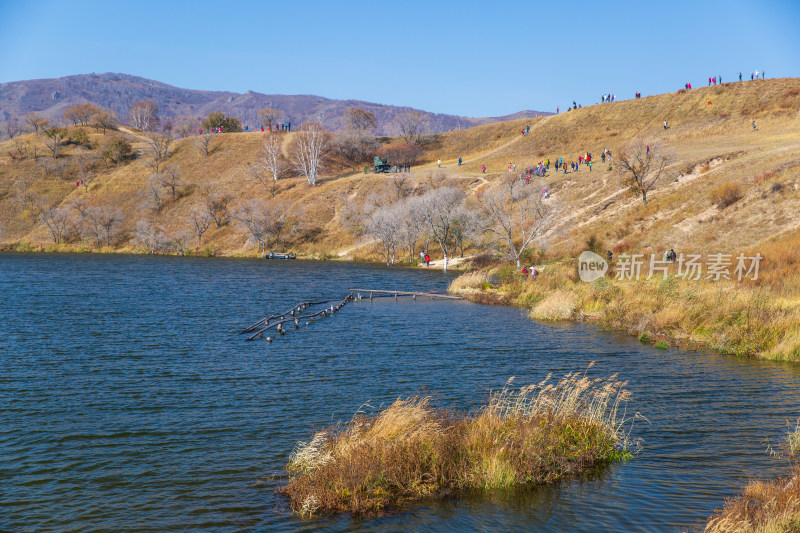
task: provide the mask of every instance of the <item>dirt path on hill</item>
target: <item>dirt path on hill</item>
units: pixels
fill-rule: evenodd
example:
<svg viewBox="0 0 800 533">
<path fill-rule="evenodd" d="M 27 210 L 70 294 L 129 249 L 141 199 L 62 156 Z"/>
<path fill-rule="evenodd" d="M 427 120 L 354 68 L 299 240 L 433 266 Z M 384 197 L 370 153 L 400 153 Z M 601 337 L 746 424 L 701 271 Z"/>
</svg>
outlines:
<svg viewBox="0 0 800 533">
<path fill-rule="evenodd" d="M 571 228 L 582 227 L 616 215 L 630 209 L 641 201 L 640 196 L 633 197 L 626 201 L 620 201 L 620 197 L 624 197 L 629 189 L 623 187 L 602 198 L 580 208 L 574 210 L 562 219 L 565 226 L 572 223 Z M 673 181 L 652 191 L 650 197 L 671 192 L 696 180 L 716 172 L 729 160 L 721 155 L 704 162 L 698 162 L 692 168 L 691 172 L 677 176 Z M 677 229 L 688 232 L 699 222 L 712 216 L 719 211 L 715 208 L 711 208 L 695 215 L 687 218 L 676 225 Z M 742 154 L 743 158 L 754 157 L 762 157 L 766 154 L 774 154 L 798 148 L 798 142 L 768 150 Z M 588 199 L 598 194 L 608 181 L 608 176 L 604 176 L 604 185 L 584 199 Z M 667 168 L 672 168 L 686 163 L 682 161 L 674 163 Z M 699 171 L 707 163 L 710 168 L 704 172 Z M 558 200 L 559 193 L 552 193 L 551 197 Z M 547 231 L 547 235 L 554 235 L 557 230 Z M 554 244 L 561 244 L 569 239 L 565 239 Z"/>
<path fill-rule="evenodd" d="M 375 243 L 377 241 L 374 239 L 369 239 L 369 240 L 358 243 L 339 250 L 336 252 L 337 256 L 341 258 L 347 256 L 351 252 L 355 250 Z"/>
<path fill-rule="evenodd" d="M 285 157 L 289 157 L 289 145 L 291 140 L 294 136 L 294 132 L 287 132 L 281 146 L 281 151 Z"/>
<path fill-rule="evenodd" d="M 524 138 L 521 136 L 514 135 L 516 136 L 507 142 L 488 151 L 471 157 L 467 159 L 462 159 L 462 164 L 467 163 L 475 162 L 483 158 L 485 158 L 509 147 Z M 556 115 L 549 115 L 544 117 L 533 125 L 532 131 L 539 127 Z M 458 168 L 457 159 L 455 163 L 443 164 L 441 168 Z M 422 168 L 432 167 L 435 163 L 431 163 L 430 165 L 426 165 Z"/>
</svg>

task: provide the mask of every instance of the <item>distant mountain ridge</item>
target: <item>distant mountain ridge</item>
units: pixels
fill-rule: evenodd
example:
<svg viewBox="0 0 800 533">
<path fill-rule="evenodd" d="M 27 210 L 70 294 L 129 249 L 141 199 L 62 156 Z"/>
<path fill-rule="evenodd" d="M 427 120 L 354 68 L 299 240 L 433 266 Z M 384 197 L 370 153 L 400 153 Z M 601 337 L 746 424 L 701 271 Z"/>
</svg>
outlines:
<svg viewBox="0 0 800 533">
<path fill-rule="evenodd" d="M 280 109 L 295 125 L 315 119 L 334 132 L 347 126 L 343 115 L 348 108 L 356 107 L 374 113 L 377 125 L 376 132 L 381 135 L 398 134 L 397 117 L 409 111 L 419 111 L 427 115 L 427 133 L 435 133 L 484 124 L 551 114 L 537 111 L 521 111 L 507 116 L 478 118 L 433 113 L 408 107 L 386 105 L 356 100 L 336 100 L 313 95 L 291 95 L 265 94 L 249 91 L 243 94 L 225 91 L 210 91 L 179 88 L 157 81 L 126 74 L 107 73 L 101 74 L 93 73 L 56 78 L 9 82 L 0 84 L 0 121 L 19 117 L 30 112 L 36 112 L 51 120 L 61 120 L 65 108 L 78 103 L 91 103 L 115 111 L 122 122 L 126 121 L 129 108 L 134 102 L 150 99 L 157 103 L 161 117 L 175 120 L 203 118 L 216 110 L 235 117 L 252 128 L 258 126 L 257 111 L 265 107 Z"/>
</svg>

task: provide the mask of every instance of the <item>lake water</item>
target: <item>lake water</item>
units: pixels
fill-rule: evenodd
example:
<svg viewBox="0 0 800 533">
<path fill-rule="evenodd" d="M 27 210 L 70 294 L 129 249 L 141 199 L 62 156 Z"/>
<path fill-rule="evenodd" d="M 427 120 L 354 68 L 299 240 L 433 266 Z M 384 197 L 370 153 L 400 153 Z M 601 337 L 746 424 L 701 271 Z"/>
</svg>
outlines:
<svg viewBox="0 0 800 533">
<path fill-rule="evenodd" d="M 344 263 L 126 256 L 52 255 L 0 255 L 0 531 L 266 531 L 275 530 L 374 531 L 490 530 L 515 531 L 676 531 L 701 527 L 707 516 L 752 477 L 767 477 L 785 472 L 786 460 L 767 455 L 767 442 L 777 444 L 800 414 L 800 368 L 690 351 L 658 351 L 627 336 L 605 332 L 586 324 L 540 324 L 525 318 L 520 309 L 443 301 L 362 301 L 347 305 L 340 313 L 272 342 L 247 342 L 235 332 L 271 311 L 281 311 L 304 299 L 342 297 L 353 287 L 444 291 L 450 278 L 436 272 Z M 471 408 L 482 404 L 489 390 L 499 388 L 513 375 L 521 385 L 585 368 L 591 360 L 597 362 L 588 374 L 598 378 L 618 372 L 634 393 L 627 409 L 645 414 L 650 423 L 636 423 L 633 434 L 643 440 L 643 450 L 632 461 L 607 468 L 590 478 L 539 489 L 497 492 L 428 503 L 395 515 L 359 521 L 343 516 L 302 520 L 288 512 L 286 501 L 275 493 L 293 446 L 332 422 L 347 419 L 367 401 L 375 407 L 423 390 L 436 394 L 438 405 Z"/>
</svg>

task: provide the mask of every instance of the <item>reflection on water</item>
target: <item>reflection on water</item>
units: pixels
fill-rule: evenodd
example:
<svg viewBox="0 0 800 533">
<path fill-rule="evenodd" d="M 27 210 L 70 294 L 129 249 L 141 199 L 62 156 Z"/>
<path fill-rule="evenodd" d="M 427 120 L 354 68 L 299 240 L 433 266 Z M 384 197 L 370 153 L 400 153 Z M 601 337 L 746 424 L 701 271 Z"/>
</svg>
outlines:
<svg viewBox="0 0 800 533">
<path fill-rule="evenodd" d="M 659 351 L 622 335 L 606 333 L 586 324 L 543 325 L 528 320 L 518 309 L 480 306 L 464 302 L 363 301 L 347 305 L 339 314 L 274 341 L 246 343 L 235 332 L 267 313 L 307 298 L 343 296 L 349 287 L 426 290 L 444 290 L 448 279 L 442 273 L 353 264 L 146 257 L 0 255 L 0 477 L 0 530 L 91 529 L 162 530 L 443 530 L 675 530 L 696 526 L 750 477 L 780 474 L 786 463 L 765 453 L 767 439 L 776 444 L 800 413 L 798 367 L 731 358 L 702 352 Z M 333 421 L 349 418 L 366 400 L 375 406 L 425 389 L 436 394 L 439 405 L 473 409 L 512 375 L 521 384 L 586 368 L 590 361 L 598 361 L 588 374 L 601 377 L 618 371 L 634 394 L 628 408 L 643 413 L 651 423 L 637 423 L 633 433 L 644 440 L 644 451 L 631 461 L 552 487 L 465 495 L 445 502 L 428 502 L 394 515 L 358 521 L 342 516 L 303 521 L 291 515 L 275 492 L 293 444 Z"/>
</svg>

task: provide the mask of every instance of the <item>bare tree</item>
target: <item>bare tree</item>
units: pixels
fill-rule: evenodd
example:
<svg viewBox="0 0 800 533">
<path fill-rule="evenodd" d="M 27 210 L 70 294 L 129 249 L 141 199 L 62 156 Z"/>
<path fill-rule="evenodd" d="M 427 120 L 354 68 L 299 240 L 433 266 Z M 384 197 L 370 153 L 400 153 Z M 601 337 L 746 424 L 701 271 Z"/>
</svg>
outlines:
<svg viewBox="0 0 800 533">
<path fill-rule="evenodd" d="M 102 228 L 106 246 L 110 246 L 113 239 L 115 239 L 124 220 L 124 215 L 120 209 L 112 206 L 104 205 L 98 209 L 97 216 L 98 223 Z"/>
<path fill-rule="evenodd" d="M 342 133 L 338 133 L 333 137 L 332 148 L 333 153 L 345 161 L 354 168 L 358 168 L 361 165 L 367 162 L 371 162 L 374 155 L 380 148 L 380 143 L 371 135 L 365 130 L 350 129 Z"/>
<path fill-rule="evenodd" d="M 42 170 L 45 176 L 54 176 L 63 179 L 67 176 L 67 161 L 63 159 L 56 159 L 49 157 L 41 157 L 36 163 Z"/>
<path fill-rule="evenodd" d="M 147 149 L 146 153 L 147 159 L 147 164 L 157 173 L 161 164 L 169 157 L 169 150 L 173 140 L 171 137 L 164 135 L 152 133 L 145 137 L 147 144 Z"/>
<path fill-rule="evenodd" d="M 310 122 L 303 125 L 297 133 L 295 139 L 293 152 L 296 161 L 299 167 L 307 178 L 308 182 L 313 186 L 316 182 L 319 170 L 324 156 L 328 147 L 328 134 L 320 124 L 314 122 Z"/>
<path fill-rule="evenodd" d="M 179 138 L 185 138 L 193 135 L 196 126 L 189 122 L 182 122 L 176 127 L 175 131 Z"/>
<path fill-rule="evenodd" d="M 156 130 L 160 122 L 158 115 L 158 106 L 151 100 L 137 102 L 132 105 L 129 111 L 129 116 L 130 124 L 135 128 L 147 132 L 152 132 Z"/>
<path fill-rule="evenodd" d="M 102 110 L 93 104 L 85 103 L 72 105 L 66 108 L 63 113 L 64 122 L 71 122 L 75 126 L 79 125 L 84 126 L 88 125 L 94 115 L 102 111 Z"/>
<path fill-rule="evenodd" d="M 384 160 L 393 165 L 414 165 L 423 154 L 422 148 L 416 145 L 405 143 L 396 143 L 382 146 L 377 154 Z"/>
<path fill-rule="evenodd" d="M 515 177 L 507 176 L 497 188 L 483 194 L 480 201 L 488 223 L 484 227 L 484 231 L 494 236 L 507 250 L 510 257 L 515 260 L 517 269 L 520 269 L 520 257 L 533 241 L 541 236 L 553 220 L 555 209 L 533 186 L 527 186 L 520 180 Z"/>
<path fill-rule="evenodd" d="M 112 112 L 104 110 L 100 110 L 94 114 L 92 123 L 98 133 L 102 129 L 103 134 L 106 134 L 107 130 L 117 130 L 118 120 L 115 114 Z"/>
<path fill-rule="evenodd" d="M 203 130 L 197 138 L 195 142 L 200 151 L 207 157 L 208 157 L 213 150 L 212 146 L 212 142 L 214 138 L 214 134 L 207 130 Z"/>
<path fill-rule="evenodd" d="M 95 174 L 93 170 L 96 159 L 96 155 L 92 152 L 82 148 L 78 150 L 75 159 L 77 160 L 78 168 L 78 183 L 84 187 L 84 191 L 88 194 L 89 187 L 95 178 Z"/>
<path fill-rule="evenodd" d="M 81 232 L 84 238 L 89 237 L 93 239 L 96 246 L 100 246 L 104 240 L 106 246 L 110 246 L 112 241 L 117 235 L 124 218 L 122 211 L 118 208 L 106 205 L 102 206 L 89 206 L 85 199 L 80 198 L 71 201 L 70 206 L 79 214 L 81 225 Z"/>
<path fill-rule="evenodd" d="M 213 188 L 208 188 L 203 191 L 203 204 L 206 211 L 215 223 L 218 229 L 227 224 L 229 219 L 229 211 L 228 207 L 233 197 L 228 193 L 223 192 Z"/>
<path fill-rule="evenodd" d="M 63 242 L 66 233 L 70 218 L 70 213 L 68 207 L 49 207 L 44 209 L 39 216 L 39 220 L 44 224 L 50 233 L 54 243 L 59 243 Z"/>
<path fill-rule="evenodd" d="M 43 209 L 41 197 L 32 189 L 33 181 L 32 176 L 26 176 L 15 182 L 14 186 L 15 192 L 15 203 L 20 211 L 26 212 L 31 221 L 35 221 L 41 213 Z"/>
<path fill-rule="evenodd" d="M 366 228 L 367 234 L 374 238 L 379 244 L 379 251 L 386 261 L 386 264 L 393 266 L 395 263 L 396 252 L 401 240 L 401 233 L 399 229 L 398 218 L 402 215 L 395 206 L 377 208 L 371 215 L 366 223 Z"/>
<path fill-rule="evenodd" d="M 390 184 L 398 201 L 408 196 L 412 190 L 412 184 L 408 173 L 396 173 L 390 174 L 389 184 Z"/>
<path fill-rule="evenodd" d="M 368 112 L 359 108 L 350 108 L 345 113 L 345 118 L 348 122 L 350 128 L 356 130 L 367 130 L 376 128 L 376 122 L 374 113 Z"/>
<path fill-rule="evenodd" d="M 183 186 L 181 179 L 181 171 L 176 165 L 165 165 L 157 175 L 159 176 L 160 184 L 166 189 L 169 194 L 170 198 L 173 202 L 177 200 L 178 196 L 178 188 Z"/>
<path fill-rule="evenodd" d="M 38 115 L 34 113 L 28 113 L 22 117 L 34 133 L 38 135 L 45 130 L 48 126 L 48 121 Z"/>
<path fill-rule="evenodd" d="M 9 140 L 22 133 L 22 130 L 17 120 L 15 119 L 11 119 L 6 121 L 4 125 L 3 130 Z"/>
<path fill-rule="evenodd" d="M 282 248 L 285 248 L 285 238 L 292 228 L 295 220 L 295 210 L 283 202 L 269 204 L 269 209 L 270 219 L 269 232 L 273 235 L 276 246 L 281 243 Z M 283 243 L 280 242 L 283 237 Z"/>
<path fill-rule="evenodd" d="M 429 191 L 421 197 L 423 216 L 430 234 L 439 244 L 444 256 L 444 270 L 446 271 L 453 239 L 457 224 L 459 211 L 465 195 L 461 190 L 454 187 L 443 187 Z"/>
<path fill-rule="evenodd" d="M 152 224 L 148 221 L 143 219 L 138 221 L 135 229 L 133 233 L 134 242 L 144 246 L 148 254 L 152 254 L 166 250 L 169 243 L 163 228 L 157 225 Z"/>
<path fill-rule="evenodd" d="M 246 172 L 248 177 L 254 182 L 263 186 L 270 194 L 273 199 L 277 188 L 277 181 L 272 176 L 267 174 L 265 170 L 258 160 L 257 161 L 249 165 Z"/>
<path fill-rule="evenodd" d="M 188 242 L 194 238 L 194 236 L 185 230 L 178 230 L 170 235 L 168 238 L 170 244 L 175 251 L 181 255 L 185 256 L 189 250 Z"/>
<path fill-rule="evenodd" d="M 424 235 L 425 227 L 423 205 L 419 197 L 411 197 L 399 203 L 400 217 L 398 217 L 398 227 L 401 241 L 409 253 L 409 264 L 413 263 L 416 257 L 416 247 L 418 240 Z"/>
<path fill-rule="evenodd" d="M 67 132 L 64 128 L 56 127 L 51 127 L 44 131 L 46 145 L 51 152 L 52 156 L 54 159 L 58 157 L 58 152 L 64 141 L 68 136 Z"/>
<path fill-rule="evenodd" d="M 161 178 L 158 173 L 154 173 L 149 176 L 145 189 L 144 194 L 148 206 L 159 213 L 162 211 L 164 202 L 163 192 L 163 187 L 161 183 Z"/>
<path fill-rule="evenodd" d="M 647 204 L 647 193 L 653 189 L 658 181 L 664 174 L 667 167 L 671 164 L 673 157 L 658 144 L 648 145 L 642 142 L 638 142 L 625 147 L 617 157 L 618 165 L 623 175 L 623 184 L 627 186 L 634 195 L 641 195 L 644 204 Z"/>
<path fill-rule="evenodd" d="M 190 227 L 197 239 L 198 248 L 202 243 L 202 237 L 209 228 L 213 220 L 206 209 L 195 207 L 188 215 L 187 217 Z"/>
<path fill-rule="evenodd" d="M 69 205 L 78 212 L 80 230 L 82 237 L 87 240 L 91 238 L 94 242 L 96 246 L 100 247 L 102 236 L 102 228 L 99 222 L 99 207 L 89 206 L 85 199 L 79 198 L 72 201 Z"/>
<path fill-rule="evenodd" d="M 265 201 L 258 199 L 251 199 L 243 204 L 234 211 L 233 218 L 248 232 L 248 240 L 256 245 L 259 252 L 265 250 L 268 243 L 271 228 L 272 216 L 269 206 Z"/>
<path fill-rule="evenodd" d="M 456 215 L 456 222 L 453 233 L 453 248 L 459 250 L 459 255 L 463 258 L 465 245 L 472 242 L 479 233 L 479 219 L 475 210 L 463 204 L 459 209 Z"/>
<path fill-rule="evenodd" d="M 425 132 L 427 121 L 425 114 L 419 111 L 411 111 L 400 115 L 396 118 L 396 122 L 400 130 L 401 136 L 407 143 L 416 143 Z"/>
<path fill-rule="evenodd" d="M 8 150 L 8 155 L 14 160 L 23 160 L 31 157 L 37 162 L 39 156 L 37 143 L 33 143 L 28 140 L 24 140 L 18 137 L 18 138 L 12 141 L 12 149 Z"/>
<path fill-rule="evenodd" d="M 256 162 L 258 169 L 271 174 L 271 183 L 269 178 L 265 178 L 263 173 L 257 172 L 254 178 L 271 192 L 271 196 L 274 197 L 277 182 L 286 165 L 282 152 L 282 148 L 279 136 L 273 132 L 269 132 L 265 137 L 262 143 Z"/>
<path fill-rule="evenodd" d="M 258 111 L 258 115 L 261 120 L 261 124 L 267 127 L 271 132 L 273 124 L 277 124 L 279 120 L 283 117 L 283 112 L 276 109 L 266 108 Z"/>
</svg>

